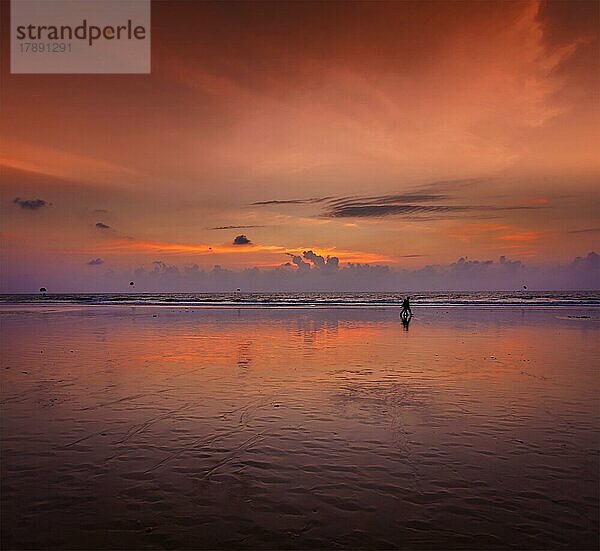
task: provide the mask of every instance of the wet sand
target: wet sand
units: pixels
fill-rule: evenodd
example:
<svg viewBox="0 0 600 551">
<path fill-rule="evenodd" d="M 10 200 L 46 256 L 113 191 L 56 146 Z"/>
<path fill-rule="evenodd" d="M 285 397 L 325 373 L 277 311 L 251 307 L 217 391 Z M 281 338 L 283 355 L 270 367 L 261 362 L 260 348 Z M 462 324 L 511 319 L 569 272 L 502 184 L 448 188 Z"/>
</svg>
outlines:
<svg viewBox="0 0 600 551">
<path fill-rule="evenodd" d="M 593 308 L 418 308 L 407 332 L 391 309 L 226 309 L 147 307 L 4 307 L 1 312 L 1 548 L 72 548 L 333 547 L 597 549 L 598 545 L 600 311 Z"/>
</svg>

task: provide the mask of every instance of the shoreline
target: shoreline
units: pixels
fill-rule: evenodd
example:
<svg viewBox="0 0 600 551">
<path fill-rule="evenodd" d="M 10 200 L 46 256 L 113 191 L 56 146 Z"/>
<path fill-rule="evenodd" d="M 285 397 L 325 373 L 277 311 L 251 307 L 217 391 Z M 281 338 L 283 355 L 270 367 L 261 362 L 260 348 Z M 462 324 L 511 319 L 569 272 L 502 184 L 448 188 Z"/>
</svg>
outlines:
<svg viewBox="0 0 600 551">
<path fill-rule="evenodd" d="M 138 308 L 177 309 L 220 309 L 227 310 L 231 309 L 282 310 L 389 310 L 397 309 L 401 311 L 401 304 L 383 304 L 347 303 L 303 303 L 299 304 L 237 303 L 160 303 L 156 302 L 150 303 L 139 302 L 133 303 L 102 303 L 68 302 L 54 301 L 41 304 L 36 302 L 20 302 L 0 303 L 0 312 L 7 311 L 32 310 L 45 310 L 59 307 L 64 308 L 82 309 L 103 308 Z M 575 303 L 553 304 L 519 303 L 507 303 L 489 304 L 471 303 L 445 304 L 413 304 L 414 311 L 425 310 L 458 309 L 481 310 L 512 310 L 517 309 L 530 311 L 535 310 L 558 310 L 573 309 L 600 310 L 600 304 L 579 304 Z"/>
</svg>

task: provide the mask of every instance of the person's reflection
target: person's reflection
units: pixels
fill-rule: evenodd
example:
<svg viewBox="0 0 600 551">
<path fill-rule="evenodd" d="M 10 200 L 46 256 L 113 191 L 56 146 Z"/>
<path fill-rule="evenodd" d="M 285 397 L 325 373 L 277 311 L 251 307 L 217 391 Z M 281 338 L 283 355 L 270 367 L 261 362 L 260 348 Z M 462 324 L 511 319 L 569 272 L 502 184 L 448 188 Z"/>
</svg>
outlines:
<svg viewBox="0 0 600 551">
<path fill-rule="evenodd" d="M 407 316 L 409 317 L 401 317 L 401 321 L 404 329 L 406 331 L 408 331 L 410 322 L 412 318 L 412 316 Z"/>
<path fill-rule="evenodd" d="M 239 343 L 238 350 L 238 357 L 237 364 L 239 368 L 247 369 L 251 367 L 253 359 L 252 354 L 252 341 L 248 341 Z"/>
</svg>

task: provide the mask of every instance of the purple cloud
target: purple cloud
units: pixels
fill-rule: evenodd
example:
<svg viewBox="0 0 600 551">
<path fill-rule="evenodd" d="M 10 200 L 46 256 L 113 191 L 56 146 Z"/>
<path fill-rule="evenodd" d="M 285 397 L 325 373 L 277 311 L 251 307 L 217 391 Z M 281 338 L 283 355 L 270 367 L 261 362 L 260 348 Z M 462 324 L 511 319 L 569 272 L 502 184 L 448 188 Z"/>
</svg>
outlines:
<svg viewBox="0 0 600 551">
<path fill-rule="evenodd" d="M 233 241 L 234 246 L 235 245 L 246 245 L 251 244 L 251 240 L 244 235 L 242 234 L 237 236 L 236 236 Z"/>
<path fill-rule="evenodd" d="M 29 210 L 37 210 L 41 208 L 50 204 L 46 201 L 42 199 L 30 199 L 28 200 L 17 197 L 12 201 L 21 207 L 21 208 Z"/>
</svg>

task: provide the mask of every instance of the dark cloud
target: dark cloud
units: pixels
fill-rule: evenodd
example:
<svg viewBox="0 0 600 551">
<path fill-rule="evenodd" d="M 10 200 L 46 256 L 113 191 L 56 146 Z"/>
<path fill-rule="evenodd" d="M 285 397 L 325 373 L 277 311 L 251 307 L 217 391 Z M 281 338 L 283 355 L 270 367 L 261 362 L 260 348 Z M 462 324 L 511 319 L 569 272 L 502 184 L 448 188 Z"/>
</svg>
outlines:
<svg viewBox="0 0 600 551">
<path fill-rule="evenodd" d="M 490 205 L 468 206 L 464 205 L 416 204 L 420 202 L 425 203 L 436 202 L 449 199 L 446 195 L 432 194 L 410 194 L 406 195 L 389 195 L 378 197 L 354 198 L 330 201 L 322 216 L 330 218 L 373 218 L 391 216 L 400 216 L 430 220 L 450 217 L 455 214 L 459 213 L 463 216 L 467 215 L 473 218 L 489 218 L 495 213 L 519 210 L 532 210 L 546 207 L 540 206 L 498 206 Z"/>
<path fill-rule="evenodd" d="M 450 218 L 459 215 L 486 219 L 495 217 L 495 213 L 517 210 L 526 210 L 547 208 L 542 206 L 512 206 L 482 205 L 478 206 L 454 204 L 442 204 L 457 199 L 447 194 L 453 190 L 456 191 L 479 184 L 483 181 L 476 179 L 463 179 L 461 180 L 443 180 L 419 187 L 417 191 L 407 193 L 391 194 L 376 196 L 354 196 L 313 198 L 286 200 L 273 200 L 256 202 L 252 205 L 282 205 L 323 204 L 322 217 L 331 218 L 379 218 L 391 216 L 401 216 L 421 220 L 432 220 Z"/>
<path fill-rule="evenodd" d="M 254 205 L 280 205 L 303 204 L 310 204 L 321 203 L 333 198 L 331 197 L 324 197 L 320 198 L 295 199 L 285 200 L 272 200 L 260 201 L 252 203 L 250 204 Z"/>
<path fill-rule="evenodd" d="M 87 265 L 92 266 L 96 266 L 104 264 L 104 260 L 100 258 L 96 258 L 87 262 Z"/>
<path fill-rule="evenodd" d="M 292 264 L 296 266 L 300 272 L 306 272 L 310 271 L 310 267 L 311 267 L 310 263 L 304 261 L 302 257 L 302 256 L 291 254 L 293 253 L 286 253 L 291 259 Z"/>
<path fill-rule="evenodd" d="M 95 224 L 96 228 L 103 230 L 111 228 L 110 227 L 110 226 L 105 224 L 101 222 L 99 222 Z"/>
<path fill-rule="evenodd" d="M 316 254 L 311 250 L 307 251 L 303 251 L 303 257 L 307 260 L 312 261 L 315 266 L 320 267 L 324 266 L 325 265 L 325 261 L 324 257 Z"/>
<path fill-rule="evenodd" d="M 593 233 L 600 232 L 600 228 L 588 228 L 586 229 L 575 230 L 571 230 L 567 233 Z"/>
<path fill-rule="evenodd" d="M 229 226 L 220 226 L 208 228 L 210 230 L 223 230 L 240 229 L 261 228 L 266 226 L 260 225 L 231 225 Z"/>
<path fill-rule="evenodd" d="M 461 257 L 456 263 L 452 263 L 449 268 L 452 271 L 466 271 L 479 268 L 493 265 L 493 260 L 487 260 L 483 261 L 475 260 L 468 260 L 467 258 Z M 505 263 L 506 261 L 505 257 L 501 257 L 501 263 Z"/>
<path fill-rule="evenodd" d="M 16 197 L 13 201 L 13 203 L 19 205 L 21 208 L 29 210 L 37 210 L 41 208 L 50 204 L 46 200 L 40 199 L 28 199 L 30 200 L 19 198 L 21 197 Z"/>
<path fill-rule="evenodd" d="M 179 275 L 179 270 L 176 265 L 168 264 L 162 261 L 158 260 L 153 262 L 152 263 L 154 267 L 152 271 L 150 272 L 153 276 L 161 273 Z"/>
<path fill-rule="evenodd" d="M 251 244 L 251 240 L 244 235 L 242 234 L 237 236 L 236 236 L 233 241 L 234 246 L 235 245 L 246 245 Z"/>
<path fill-rule="evenodd" d="M 320 255 L 315 254 L 312 250 L 303 252 L 303 258 L 313 263 L 316 268 L 324 270 L 335 271 L 339 268 L 339 259 L 334 256 L 329 256 L 326 258 Z"/>
<path fill-rule="evenodd" d="M 369 217 L 383 217 L 393 215 L 406 215 L 406 216 L 423 213 L 428 214 L 434 213 L 441 214 L 467 211 L 470 207 L 458 206 L 424 205 L 402 204 L 363 204 L 356 203 L 332 208 L 323 213 L 327 217 L 335 218 L 358 217 L 362 218 Z"/>
<path fill-rule="evenodd" d="M 410 203 L 433 202 L 448 199 L 447 192 L 453 190 L 458 190 L 478 184 L 483 181 L 479 179 L 458 179 L 456 180 L 442 180 L 419 186 L 415 192 L 368 197 L 355 196 L 345 197 L 338 197 L 332 196 L 282 200 L 268 200 L 253 202 L 252 205 L 296 205 L 326 203 L 332 208 L 338 208 L 351 205 L 357 201 L 361 204 L 384 205 L 406 204 Z"/>
<path fill-rule="evenodd" d="M 279 200 L 263 201 L 252 203 L 254 205 L 308 204 L 325 203 L 326 205 L 323 215 L 332 218 L 355 217 L 380 217 L 392 215 L 406 215 L 424 213 L 443 213 L 464 211 L 468 207 L 452 206 L 428 205 L 413 204 L 417 203 L 427 203 L 440 201 L 449 198 L 445 195 L 430 193 L 409 193 L 405 194 L 392 194 L 380 196 L 361 197 L 357 196 L 349 197 L 331 197 L 285 200 Z"/>
<path fill-rule="evenodd" d="M 311 271 L 311 267 L 314 271 L 327 272 L 336 272 L 339 268 L 339 260 L 337 257 L 333 256 L 324 257 L 315 253 L 311 250 L 303 251 L 302 255 L 296 255 L 292 253 L 286 253 L 291 259 L 291 263 L 287 262 L 282 266 L 287 267 L 295 265 L 298 269 L 299 272 L 306 272 Z"/>
<path fill-rule="evenodd" d="M 440 201 L 449 198 L 445 195 L 437 194 L 429 194 L 411 193 L 409 194 L 394 194 L 370 197 L 358 197 L 360 196 L 336 198 L 328 201 L 328 204 L 333 208 L 341 208 L 347 206 L 351 206 L 357 203 L 364 205 L 391 205 L 430 202 Z"/>
</svg>

